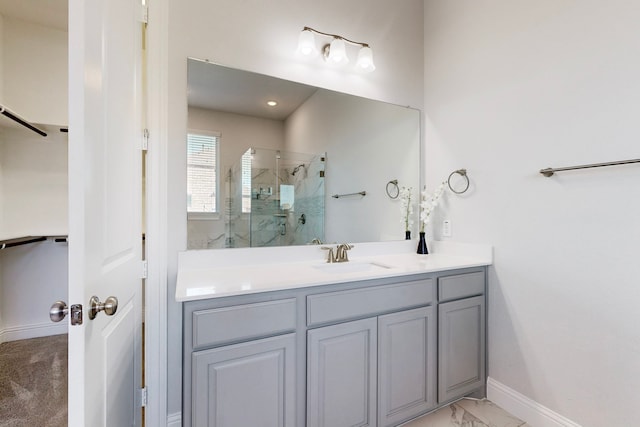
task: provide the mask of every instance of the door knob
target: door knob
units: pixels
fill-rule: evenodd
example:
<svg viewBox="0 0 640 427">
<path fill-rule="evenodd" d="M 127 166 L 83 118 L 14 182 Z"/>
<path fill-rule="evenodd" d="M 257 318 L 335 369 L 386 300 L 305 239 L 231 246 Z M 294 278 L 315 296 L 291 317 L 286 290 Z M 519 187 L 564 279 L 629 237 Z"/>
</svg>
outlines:
<svg viewBox="0 0 640 427">
<path fill-rule="evenodd" d="M 56 322 L 60 322 L 65 318 L 68 313 L 68 308 L 66 302 L 62 301 L 57 301 L 50 307 L 50 317 L 51 321 Z"/>
<path fill-rule="evenodd" d="M 49 313 L 51 321 L 55 322 L 59 322 L 63 320 L 70 311 L 71 315 L 71 322 L 70 322 L 72 326 L 82 324 L 82 305 L 76 304 L 72 305 L 69 309 L 65 301 L 55 301 L 51 307 Z"/>
<path fill-rule="evenodd" d="M 118 305 L 118 301 L 116 297 L 111 296 L 106 299 L 104 303 L 96 296 L 92 296 L 90 300 L 90 304 L 89 317 L 92 321 L 100 311 L 104 311 L 107 316 L 113 315 L 117 310 Z"/>
</svg>

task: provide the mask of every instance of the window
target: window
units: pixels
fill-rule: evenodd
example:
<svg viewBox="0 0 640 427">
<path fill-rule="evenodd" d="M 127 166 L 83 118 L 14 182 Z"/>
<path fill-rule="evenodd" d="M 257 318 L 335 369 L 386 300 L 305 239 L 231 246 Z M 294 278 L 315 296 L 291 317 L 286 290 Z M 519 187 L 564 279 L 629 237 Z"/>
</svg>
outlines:
<svg viewBox="0 0 640 427">
<path fill-rule="evenodd" d="M 219 213 L 218 192 L 219 185 L 218 162 L 218 152 L 220 141 L 220 134 L 215 132 L 188 132 L 187 138 L 187 211 L 190 218 L 213 218 Z"/>
<path fill-rule="evenodd" d="M 252 157 L 252 149 L 248 149 L 243 155 L 241 159 L 241 174 L 242 196 L 242 212 L 244 213 L 251 212 L 251 199 L 252 195 L 251 190 L 251 179 Z"/>
</svg>

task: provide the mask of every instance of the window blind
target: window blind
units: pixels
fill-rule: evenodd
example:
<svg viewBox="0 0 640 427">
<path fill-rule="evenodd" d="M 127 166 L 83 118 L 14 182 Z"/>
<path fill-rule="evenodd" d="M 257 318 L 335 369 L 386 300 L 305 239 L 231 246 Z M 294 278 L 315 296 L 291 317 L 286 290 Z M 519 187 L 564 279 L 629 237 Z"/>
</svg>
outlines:
<svg viewBox="0 0 640 427">
<path fill-rule="evenodd" d="M 243 154 L 241 161 L 241 166 L 242 196 L 242 213 L 251 212 L 251 191 L 252 193 L 251 184 L 251 169 L 252 163 L 251 148 Z"/>
<path fill-rule="evenodd" d="M 210 135 L 189 133 L 187 139 L 187 191 L 188 195 L 187 208 L 187 212 L 204 213 L 218 213 L 217 195 L 218 189 L 218 157 L 219 135 Z"/>
</svg>

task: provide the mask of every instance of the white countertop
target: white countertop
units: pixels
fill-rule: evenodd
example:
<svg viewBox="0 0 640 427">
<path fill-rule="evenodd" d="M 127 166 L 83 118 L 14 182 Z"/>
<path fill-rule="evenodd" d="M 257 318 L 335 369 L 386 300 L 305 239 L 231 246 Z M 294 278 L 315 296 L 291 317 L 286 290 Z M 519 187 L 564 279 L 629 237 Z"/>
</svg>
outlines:
<svg viewBox="0 0 640 427">
<path fill-rule="evenodd" d="M 175 298 L 179 302 L 306 287 L 372 279 L 384 278 L 488 265 L 492 264 L 492 246 L 454 243 L 450 242 L 429 242 L 431 254 L 419 255 L 415 253 L 416 241 L 390 242 L 360 243 L 348 252 L 350 262 L 329 264 L 325 262 L 326 252 L 318 246 L 203 250 L 186 251 L 179 254 L 176 293 Z"/>
</svg>

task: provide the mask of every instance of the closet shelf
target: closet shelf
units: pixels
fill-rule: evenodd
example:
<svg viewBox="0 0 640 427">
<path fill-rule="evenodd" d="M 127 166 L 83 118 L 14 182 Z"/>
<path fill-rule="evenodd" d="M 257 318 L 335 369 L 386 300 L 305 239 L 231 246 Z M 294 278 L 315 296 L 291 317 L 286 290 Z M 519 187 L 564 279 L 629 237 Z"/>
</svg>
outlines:
<svg viewBox="0 0 640 427">
<path fill-rule="evenodd" d="M 2 123 L 3 126 L 15 127 L 15 123 L 30 130 L 44 137 L 47 137 L 47 133 L 43 130 L 37 127 L 11 110 L 5 106 L 0 104 L 0 115 L 9 120 L 3 120 Z"/>
<path fill-rule="evenodd" d="M 53 238 L 55 242 L 67 242 L 67 236 L 24 236 L 26 237 L 21 237 L 4 240 L 0 240 L 0 250 L 12 247 L 18 246 L 45 241 L 49 238 Z"/>
</svg>

